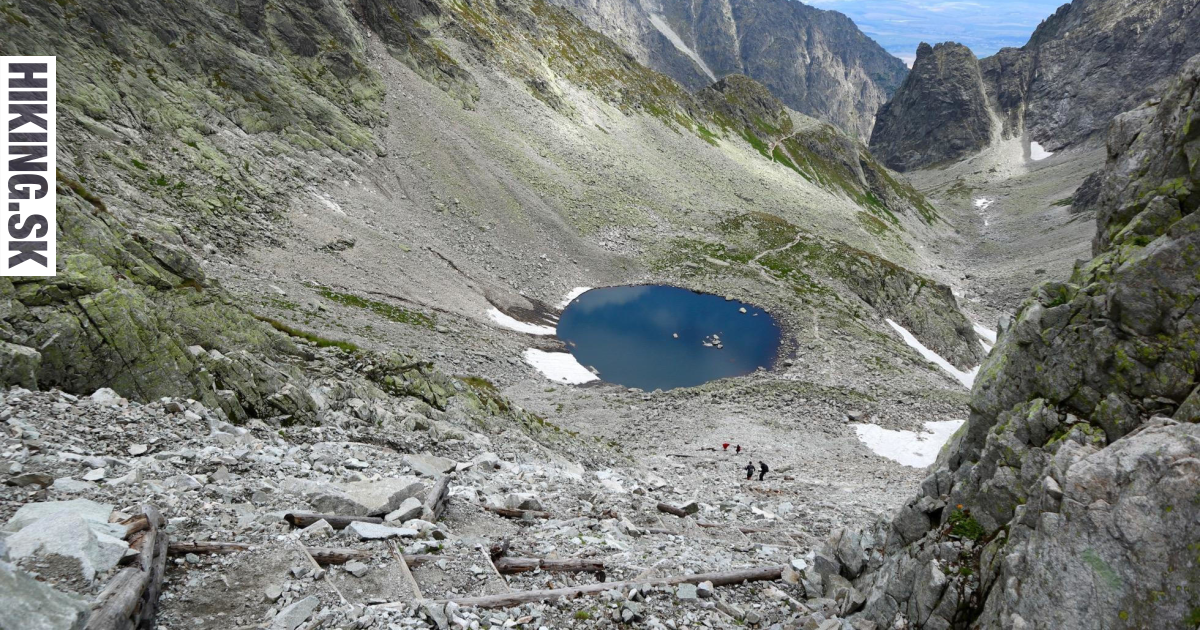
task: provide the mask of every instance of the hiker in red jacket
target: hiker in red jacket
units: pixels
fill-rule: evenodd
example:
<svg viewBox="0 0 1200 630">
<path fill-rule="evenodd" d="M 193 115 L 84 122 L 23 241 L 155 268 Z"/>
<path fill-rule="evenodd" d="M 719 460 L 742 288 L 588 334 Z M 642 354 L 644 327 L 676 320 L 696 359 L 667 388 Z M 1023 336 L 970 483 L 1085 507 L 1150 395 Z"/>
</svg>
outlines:
<svg viewBox="0 0 1200 630">
<path fill-rule="evenodd" d="M 724 443 L 722 444 L 723 450 L 727 450 L 729 445 L 731 445 L 728 443 Z"/>
</svg>

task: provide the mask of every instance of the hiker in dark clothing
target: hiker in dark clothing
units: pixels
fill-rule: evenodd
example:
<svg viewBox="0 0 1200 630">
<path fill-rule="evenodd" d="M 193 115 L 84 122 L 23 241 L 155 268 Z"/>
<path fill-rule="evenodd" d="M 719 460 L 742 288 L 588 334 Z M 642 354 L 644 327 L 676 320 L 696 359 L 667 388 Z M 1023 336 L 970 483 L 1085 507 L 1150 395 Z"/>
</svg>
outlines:
<svg viewBox="0 0 1200 630">
<path fill-rule="evenodd" d="M 736 454 L 740 454 L 740 453 L 742 449 L 740 445 L 740 444 L 736 446 Z"/>
<path fill-rule="evenodd" d="M 754 470 L 754 465 L 752 461 L 745 467 L 747 474 L 746 480 L 751 480 L 753 476 Z"/>
<path fill-rule="evenodd" d="M 759 480 L 762 481 L 769 470 L 765 462 L 760 461 L 760 471 Z"/>
</svg>

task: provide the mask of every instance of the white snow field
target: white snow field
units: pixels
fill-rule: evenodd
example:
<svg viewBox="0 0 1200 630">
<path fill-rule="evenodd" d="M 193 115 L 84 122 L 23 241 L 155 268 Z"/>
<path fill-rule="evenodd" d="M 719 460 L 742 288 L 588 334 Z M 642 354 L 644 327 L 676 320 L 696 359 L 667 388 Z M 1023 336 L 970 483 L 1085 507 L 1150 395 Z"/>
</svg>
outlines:
<svg viewBox="0 0 1200 630">
<path fill-rule="evenodd" d="M 887 323 L 900 334 L 905 343 L 917 351 L 922 357 L 940 367 L 961 382 L 968 390 L 972 388 L 978 367 L 966 372 L 958 369 L 942 357 L 922 344 L 914 335 L 900 325 L 889 319 L 885 319 Z"/>
<path fill-rule="evenodd" d="M 981 338 L 980 342 L 986 353 L 990 354 L 996 343 L 997 337 L 997 332 L 989 329 L 979 324 L 973 323 L 973 327 L 976 333 Z"/>
<path fill-rule="evenodd" d="M 1040 161 L 1048 158 L 1054 155 L 1054 153 L 1044 149 L 1040 143 L 1036 142 L 1031 142 L 1030 147 L 1030 159 L 1034 161 Z"/>
<path fill-rule="evenodd" d="M 487 315 L 493 322 L 502 327 L 519 332 L 535 335 L 556 335 L 556 327 L 526 323 L 518 320 L 507 315 L 495 308 L 487 310 Z"/>
<path fill-rule="evenodd" d="M 933 464 L 942 447 L 965 422 L 961 420 L 950 420 L 924 422 L 925 430 L 921 432 L 889 430 L 874 424 L 856 424 L 855 429 L 859 439 L 874 453 L 904 465 L 922 469 Z"/>
<path fill-rule="evenodd" d="M 598 380 L 600 378 L 578 362 L 571 353 L 549 352 L 531 348 L 525 351 L 523 355 L 524 360 L 544 375 L 547 379 L 567 384 L 581 384 Z"/>
<path fill-rule="evenodd" d="M 568 292 L 561 302 L 558 306 L 560 309 L 564 309 L 579 296 L 591 290 L 593 287 L 577 287 Z"/>
</svg>

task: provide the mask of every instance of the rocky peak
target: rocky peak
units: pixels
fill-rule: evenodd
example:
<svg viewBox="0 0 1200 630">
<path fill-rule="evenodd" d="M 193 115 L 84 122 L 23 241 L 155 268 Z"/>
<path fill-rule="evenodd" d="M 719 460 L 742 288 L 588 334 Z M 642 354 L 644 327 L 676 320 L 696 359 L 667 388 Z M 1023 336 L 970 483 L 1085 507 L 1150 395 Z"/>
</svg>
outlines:
<svg viewBox="0 0 1200 630">
<path fill-rule="evenodd" d="M 1119 0 L 1075 0 L 1042 22 L 1023 48 L 1007 48 L 977 63 L 987 103 L 1002 123 L 1001 135 L 1006 138 L 1028 137 L 1050 151 L 1102 143 L 1105 129 L 1114 116 L 1137 106 L 1161 91 L 1189 57 L 1200 52 L 1200 41 L 1191 35 L 1200 29 L 1200 16 L 1191 0 L 1149 0 L 1138 2 Z M 983 145 L 976 141 L 980 130 L 990 126 L 990 115 L 982 108 L 964 105 L 953 117 L 931 116 L 942 127 L 940 136 L 888 133 L 872 147 L 878 155 L 903 156 L 895 164 L 910 168 L 936 163 L 935 155 L 954 160 L 984 147 L 990 139 L 985 133 Z M 907 83 L 879 113 L 879 119 L 889 112 L 889 125 L 897 107 L 920 115 L 943 108 L 948 93 L 961 93 L 963 77 L 957 72 Z M 945 138 L 972 139 L 961 148 L 945 146 Z M 931 52 L 926 45 L 921 45 L 917 63 Z"/>
<path fill-rule="evenodd" d="M 884 105 L 877 115 L 871 142 L 872 152 L 891 168 L 903 171 L 961 158 L 986 146 L 991 138 L 992 126 L 979 62 L 971 51 L 962 44 L 950 42 L 931 46 L 924 42 L 918 47 L 913 69 L 891 101 Z"/>
</svg>

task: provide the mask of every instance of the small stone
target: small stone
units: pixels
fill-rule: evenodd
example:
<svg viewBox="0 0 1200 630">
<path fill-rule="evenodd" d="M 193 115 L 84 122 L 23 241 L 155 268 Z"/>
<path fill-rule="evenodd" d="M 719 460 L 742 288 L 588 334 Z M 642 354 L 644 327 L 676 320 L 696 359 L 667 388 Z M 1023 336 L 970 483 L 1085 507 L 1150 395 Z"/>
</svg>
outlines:
<svg viewBox="0 0 1200 630">
<path fill-rule="evenodd" d="M 714 584 L 710 581 L 705 581 L 696 585 L 696 594 L 701 598 L 711 598 L 714 594 Z"/>
<path fill-rule="evenodd" d="M 106 475 L 106 468 L 96 468 L 91 470 L 90 470 L 82 476 L 82 480 L 92 482 L 104 479 Z"/>
<path fill-rule="evenodd" d="M 51 475 L 44 473 L 24 473 L 11 478 L 8 483 L 17 487 L 23 487 L 34 486 L 43 488 L 51 485 L 55 481 Z"/>
<path fill-rule="evenodd" d="M 93 393 L 90 397 L 93 403 L 104 405 L 124 405 L 127 401 L 113 390 L 109 388 L 100 388 Z"/>
<path fill-rule="evenodd" d="M 385 516 L 385 521 L 390 522 L 405 522 L 419 517 L 422 513 L 423 505 L 421 501 L 414 497 L 410 497 L 402 502 L 399 508 Z"/>
<path fill-rule="evenodd" d="M 698 599 L 698 590 L 696 585 L 687 583 L 683 584 L 680 584 L 677 588 L 676 594 L 679 599 L 684 600 L 694 600 Z"/>
<path fill-rule="evenodd" d="M 310 617 L 319 605 L 320 601 L 316 596 L 310 596 L 283 609 L 273 620 L 269 630 L 294 630 Z"/>
<path fill-rule="evenodd" d="M 189 564 L 195 565 L 200 563 L 200 559 L 199 556 L 193 553 L 189 553 L 185 555 L 185 561 Z"/>
<path fill-rule="evenodd" d="M 359 561 L 352 561 L 344 564 L 344 569 L 356 577 L 359 578 L 363 577 L 370 569 L 368 565 Z"/>
<path fill-rule="evenodd" d="M 264 599 L 269 602 L 274 602 L 278 600 L 282 597 L 283 590 L 280 585 L 270 585 L 264 589 Z"/>
<path fill-rule="evenodd" d="M 510 509 L 532 510 L 537 511 L 543 511 L 543 507 L 537 495 L 530 493 L 512 493 L 507 496 L 505 500 L 505 505 Z"/>
<path fill-rule="evenodd" d="M 453 471 L 456 467 L 456 462 L 449 459 L 426 454 L 422 455 L 413 454 L 405 456 L 405 463 L 420 475 L 427 477 L 438 478 L 447 473 Z"/>
<path fill-rule="evenodd" d="M 411 538 L 416 536 L 420 533 L 414 529 L 393 527 L 377 524 L 361 522 L 353 522 L 344 530 L 356 536 L 363 540 L 382 540 L 399 537 Z"/>
<path fill-rule="evenodd" d="M 132 456 L 139 456 L 147 453 L 149 449 L 148 445 L 144 444 L 132 444 L 126 451 Z"/>
</svg>

